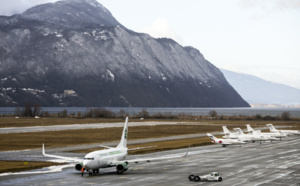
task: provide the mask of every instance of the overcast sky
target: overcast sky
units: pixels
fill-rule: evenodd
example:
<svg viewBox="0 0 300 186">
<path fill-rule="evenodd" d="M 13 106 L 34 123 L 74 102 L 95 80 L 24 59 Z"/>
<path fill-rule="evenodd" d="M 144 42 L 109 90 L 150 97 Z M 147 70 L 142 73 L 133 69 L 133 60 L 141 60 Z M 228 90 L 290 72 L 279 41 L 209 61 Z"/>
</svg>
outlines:
<svg viewBox="0 0 300 186">
<path fill-rule="evenodd" d="M 218 67 L 230 70 L 254 75 L 270 81 L 286 84 L 300 89 L 300 0 L 97 0 L 103 5 L 110 10 L 113 15 L 121 24 L 134 31 L 147 33 L 154 37 L 170 37 L 185 46 L 192 46 L 200 50 L 206 59 Z M 0 15 L 11 15 L 17 13 L 21 13 L 26 9 L 34 5 L 46 2 L 53 2 L 57 0 L 0 0 Z"/>
</svg>

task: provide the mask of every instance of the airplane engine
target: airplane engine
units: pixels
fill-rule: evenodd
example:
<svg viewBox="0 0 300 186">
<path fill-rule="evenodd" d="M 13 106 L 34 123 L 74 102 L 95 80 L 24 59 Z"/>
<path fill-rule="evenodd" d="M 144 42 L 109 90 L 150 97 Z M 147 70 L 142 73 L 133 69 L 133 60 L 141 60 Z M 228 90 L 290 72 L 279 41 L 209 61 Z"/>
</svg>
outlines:
<svg viewBox="0 0 300 186">
<path fill-rule="evenodd" d="M 75 169 L 79 171 L 81 171 L 83 164 L 82 163 L 78 163 L 75 165 Z"/>
<path fill-rule="evenodd" d="M 117 173 L 121 173 L 119 174 L 123 173 L 123 172 L 128 170 L 129 166 L 130 165 L 126 162 L 119 164 L 116 166 Z"/>
</svg>

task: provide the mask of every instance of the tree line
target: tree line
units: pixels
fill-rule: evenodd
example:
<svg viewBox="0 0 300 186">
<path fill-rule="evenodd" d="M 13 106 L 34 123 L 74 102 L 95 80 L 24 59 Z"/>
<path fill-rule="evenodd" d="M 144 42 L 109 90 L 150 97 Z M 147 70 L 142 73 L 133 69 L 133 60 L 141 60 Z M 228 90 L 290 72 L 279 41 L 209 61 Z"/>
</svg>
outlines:
<svg viewBox="0 0 300 186">
<path fill-rule="evenodd" d="M 133 118 L 152 119 L 184 119 L 203 120 L 207 119 L 214 120 L 291 120 L 291 116 L 290 112 L 286 111 L 281 113 L 281 115 L 276 117 L 267 115 L 268 116 L 261 116 L 259 113 L 254 116 L 241 116 L 243 115 L 235 116 L 226 116 L 220 115 L 214 110 L 209 111 L 207 116 L 197 116 L 189 114 L 184 113 L 180 113 L 176 115 L 169 112 L 163 113 L 159 112 L 159 113 L 150 114 L 144 107 L 140 112 L 131 114 L 122 109 L 117 113 L 111 111 L 104 108 L 87 108 L 85 112 L 69 113 L 66 109 L 60 112 L 51 114 L 47 111 L 43 111 L 40 104 L 36 104 L 26 103 L 23 108 L 16 106 L 14 116 L 27 117 L 59 117 L 82 118 L 123 118 L 129 116 Z"/>
</svg>

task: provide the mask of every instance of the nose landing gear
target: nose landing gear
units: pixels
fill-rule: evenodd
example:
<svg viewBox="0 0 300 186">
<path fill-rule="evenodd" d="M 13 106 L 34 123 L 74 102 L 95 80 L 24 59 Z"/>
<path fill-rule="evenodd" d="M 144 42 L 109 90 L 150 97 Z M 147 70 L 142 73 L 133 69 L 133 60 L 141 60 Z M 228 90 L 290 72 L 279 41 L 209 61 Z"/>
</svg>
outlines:
<svg viewBox="0 0 300 186">
<path fill-rule="evenodd" d="M 99 169 L 87 170 L 89 169 L 85 170 L 88 172 L 89 176 L 92 176 L 99 173 Z M 82 176 L 83 176 L 85 169 L 82 169 L 81 172 Z"/>
</svg>

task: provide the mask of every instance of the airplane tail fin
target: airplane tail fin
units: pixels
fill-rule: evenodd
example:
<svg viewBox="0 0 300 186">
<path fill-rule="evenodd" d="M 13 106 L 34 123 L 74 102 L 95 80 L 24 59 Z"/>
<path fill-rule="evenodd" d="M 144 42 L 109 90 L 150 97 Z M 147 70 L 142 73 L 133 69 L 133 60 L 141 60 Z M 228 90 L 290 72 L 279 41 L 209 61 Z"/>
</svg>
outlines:
<svg viewBox="0 0 300 186">
<path fill-rule="evenodd" d="M 244 132 L 239 128 L 234 128 L 234 130 L 236 130 L 238 134 L 240 134 L 244 135 Z"/>
<path fill-rule="evenodd" d="M 223 130 L 225 134 L 230 134 L 231 133 L 226 126 L 222 126 Z"/>
<path fill-rule="evenodd" d="M 276 130 L 278 130 L 271 124 L 266 124 L 266 126 L 268 126 L 271 132 L 273 129 L 273 131 Z"/>
<path fill-rule="evenodd" d="M 253 134 L 254 130 L 250 125 L 250 124 L 245 125 L 247 126 L 247 129 L 249 133 L 252 132 Z"/>
<path fill-rule="evenodd" d="M 209 133 L 207 133 L 207 136 L 213 141 L 215 141 L 217 138 L 211 134 Z"/>
<path fill-rule="evenodd" d="M 128 128 L 128 117 L 126 117 L 126 118 L 123 131 L 122 136 L 120 142 L 116 148 L 126 148 L 127 146 L 127 142 Z"/>
</svg>

